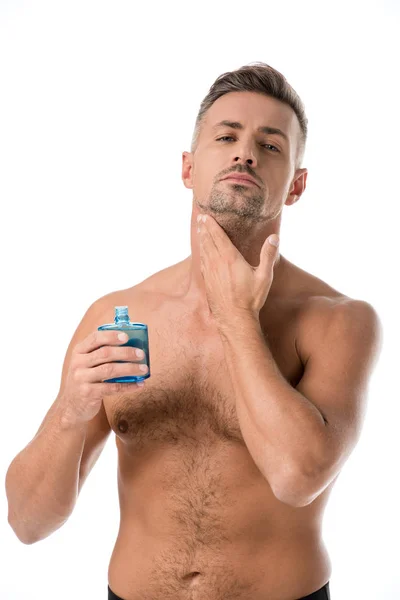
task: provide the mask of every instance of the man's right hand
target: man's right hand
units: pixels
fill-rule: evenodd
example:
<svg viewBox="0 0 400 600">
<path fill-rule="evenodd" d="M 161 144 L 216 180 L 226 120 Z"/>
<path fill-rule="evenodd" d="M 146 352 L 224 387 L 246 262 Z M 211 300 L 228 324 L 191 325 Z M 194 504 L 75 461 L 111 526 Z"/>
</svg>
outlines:
<svg viewBox="0 0 400 600">
<path fill-rule="evenodd" d="M 104 383 L 104 380 L 125 376 L 142 375 L 146 374 L 137 363 L 143 361 L 144 353 L 140 350 L 142 356 L 137 356 L 136 352 L 137 348 L 130 346 L 122 346 L 127 340 L 119 340 L 118 335 L 122 331 L 114 331 L 96 330 L 88 335 L 85 339 L 74 347 L 64 389 L 62 395 L 61 402 L 65 410 L 64 420 L 71 424 L 89 422 L 99 412 L 104 397 L 126 390 L 132 390 L 132 383 L 142 387 L 145 382 L 115 383 Z M 120 363 L 113 361 L 129 361 Z"/>
</svg>

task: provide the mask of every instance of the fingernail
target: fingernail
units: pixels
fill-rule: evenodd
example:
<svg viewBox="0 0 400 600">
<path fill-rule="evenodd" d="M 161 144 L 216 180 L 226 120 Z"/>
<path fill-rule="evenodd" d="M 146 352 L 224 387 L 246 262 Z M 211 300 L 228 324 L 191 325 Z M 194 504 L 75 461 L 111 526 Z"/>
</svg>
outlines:
<svg viewBox="0 0 400 600">
<path fill-rule="evenodd" d="M 268 241 L 269 241 L 270 244 L 276 247 L 279 245 L 279 238 L 278 236 L 274 234 L 273 236 L 269 237 Z"/>
</svg>

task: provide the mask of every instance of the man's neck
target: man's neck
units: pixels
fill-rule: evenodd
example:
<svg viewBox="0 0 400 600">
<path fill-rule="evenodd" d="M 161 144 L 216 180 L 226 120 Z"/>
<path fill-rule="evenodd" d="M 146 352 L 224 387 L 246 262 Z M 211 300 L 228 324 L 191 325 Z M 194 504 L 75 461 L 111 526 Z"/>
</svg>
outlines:
<svg viewBox="0 0 400 600">
<path fill-rule="evenodd" d="M 206 320 L 211 317 L 206 296 L 205 287 L 203 276 L 200 270 L 200 265 L 194 260 L 191 254 L 179 264 L 179 269 L 177 281 L 180 296 L 187 306 L 191 306 L 193 310 Z M 272 284 L 267 299 L 266 304 L 271 300 L 283 295 L 287 283 L 288 261 L 280 253 L 274 267 L 274 275 Z"/>
</svg>

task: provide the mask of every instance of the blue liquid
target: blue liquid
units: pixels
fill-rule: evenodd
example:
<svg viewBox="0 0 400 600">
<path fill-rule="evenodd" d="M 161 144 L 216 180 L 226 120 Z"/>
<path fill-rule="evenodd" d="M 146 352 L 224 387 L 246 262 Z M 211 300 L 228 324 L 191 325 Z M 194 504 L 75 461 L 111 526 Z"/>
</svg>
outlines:
<svg viewBox="0 0 400 600">
<path fill-rule="evenodd" d="M 130 364 L 147 364 L 149 369 L 148 372 L 140 375 L 125 376 L 108 379 L 103 382 L 118 383 L 125 383 L 142 381 L 150 377 L 150 357 L 149 350 L 148 329 L 146 324 L 136 322 L 132 323 L 129 319 L 128 310 L 128 306 L 117 306 L 115 309 L 115 319 L 114 323 L 99 326 L 97 330 L 111 330 L 122 331 L 130 337 L 125 344 L 120 344 L 120 346 L 129 346 L 142 349 L 145 355 L 143 359 L 137 362 Z M 120 363 L 131 361 L 113 361 Z"/>
</svg>

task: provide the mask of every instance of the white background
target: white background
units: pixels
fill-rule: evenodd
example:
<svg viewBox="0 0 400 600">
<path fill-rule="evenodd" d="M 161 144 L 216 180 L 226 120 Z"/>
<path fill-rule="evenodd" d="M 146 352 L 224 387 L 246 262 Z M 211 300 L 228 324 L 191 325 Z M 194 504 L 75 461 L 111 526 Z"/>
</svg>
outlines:
<svg viewBox="0 0 400 600">
<path fill-rule="evenodd" d="M 400 334 L 397 295 L 399 247 L 399 59 L 399 5 L 397 1 L 275 2 L 144 2 L 67 1 L 0 1 L 0 158 L 2 317 L 1 367 L 2 413 L 0 471 L 4 479 L 11 460 L 32 438 L 58 392 L 64 354 L 77 325 L 90 304 L 104 294 L 130 286 L 189 255 L 192 194 L 181 182 L 181 154 L 189 148 L 199 104 L 218 75 L 254 61 L 264 61 L 283 73 L 304 101 L 309 122 L 309 137 L 304 163 L 309 172 L 306 191 L 298 203 L 283 210 L 280 250 L 285 257 L 347 295 L 370 302 L 379 313 L 385 330 L 382 354 L 371 379 L 367 414 L 361 438 L 335 485 L 325 513 L 323 534 L 333 565 L 331 584 L 332 600 L 394 600 L 400 597 L 398 569 L 399 495 L 397 486 L 399 447 L 398 339 Z M 22 545 L 8 525 L 5 489 L 0 496 L 1 600 L 106 599 L 108 564 L 119 525 L 115 444 L 111 435 L 102 455 L 86 483 L 68 523 L 37 545 Z"/>
</svg>

